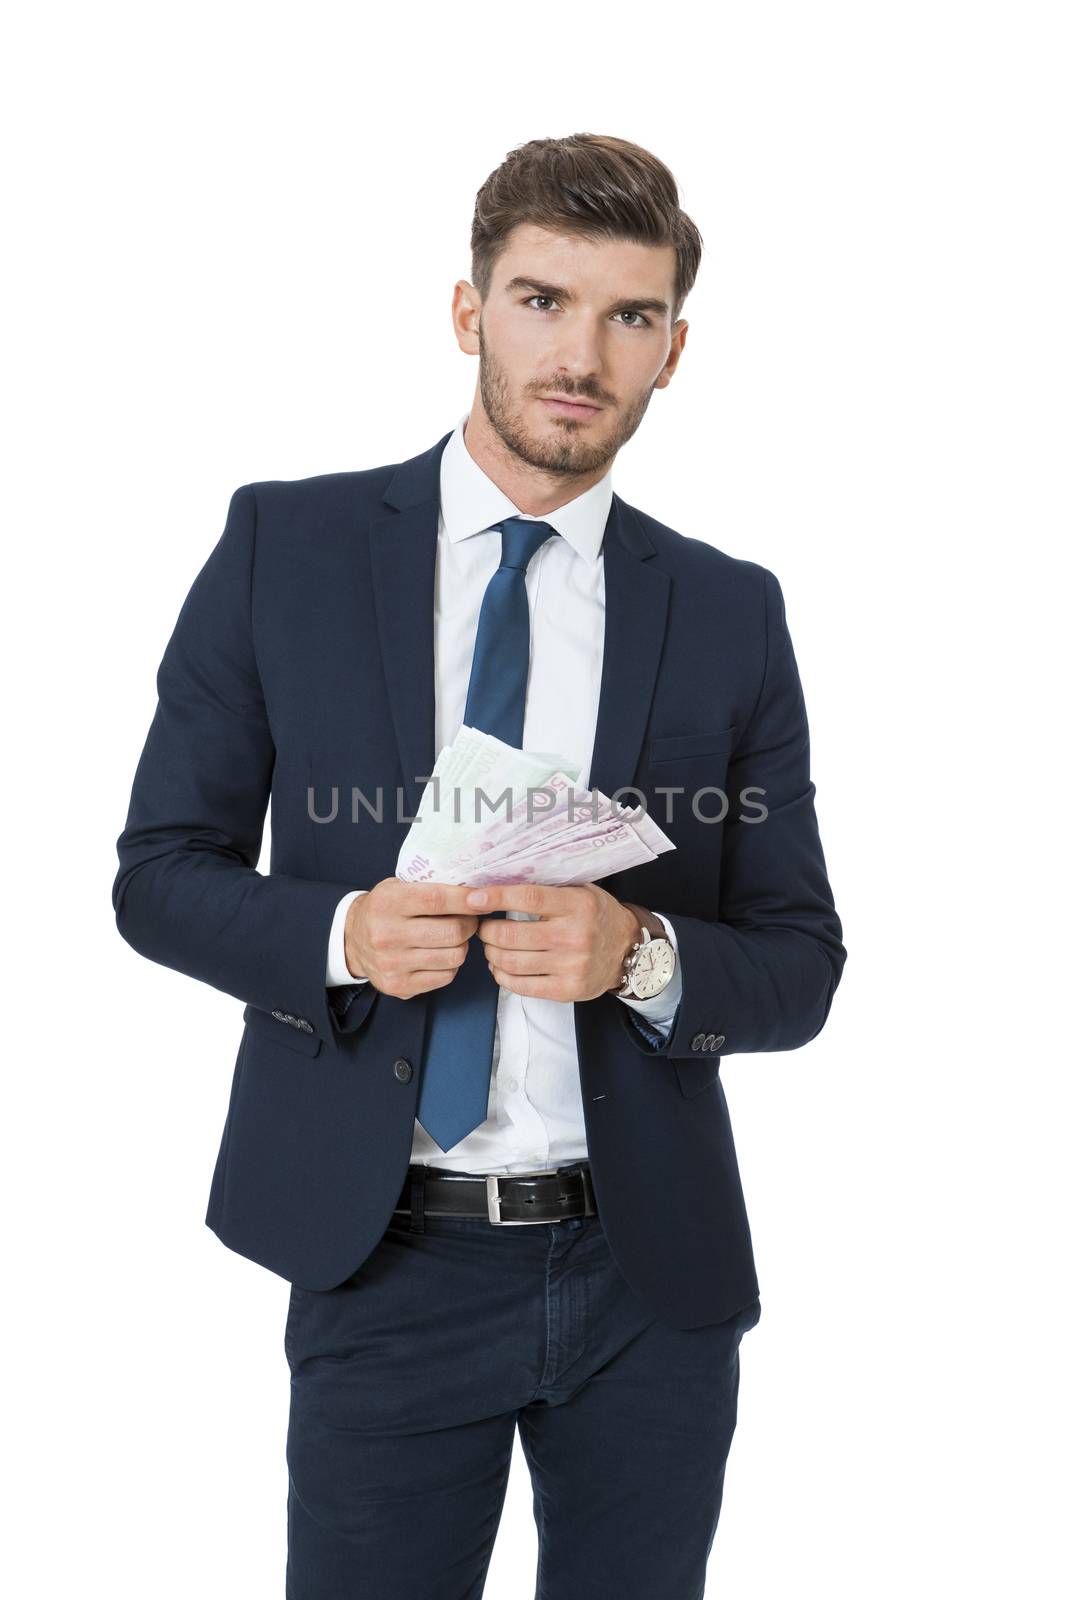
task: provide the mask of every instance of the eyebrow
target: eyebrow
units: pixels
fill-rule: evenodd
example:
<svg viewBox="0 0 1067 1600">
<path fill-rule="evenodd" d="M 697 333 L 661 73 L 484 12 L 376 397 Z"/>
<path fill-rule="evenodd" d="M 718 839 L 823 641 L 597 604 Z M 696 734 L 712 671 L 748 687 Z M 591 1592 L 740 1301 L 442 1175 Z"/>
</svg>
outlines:
<svg viewBox="0 0 1067 1600">
<path fill-rule="evenodd" d="M 555 299 L 564 304 L 572 302 L 574 297 L 564 287 L 519 276 L 511 279 L 505 286 L 505 294 L 511 294 L 516 291 L 523 289 Z M 606 309 L 611 313 L 621 310 L 631 310 L 656 314 L 666 316 L 669 310 L 668 304 L 656 298 L 625 298 L 616 301 Z"/>
</svg>

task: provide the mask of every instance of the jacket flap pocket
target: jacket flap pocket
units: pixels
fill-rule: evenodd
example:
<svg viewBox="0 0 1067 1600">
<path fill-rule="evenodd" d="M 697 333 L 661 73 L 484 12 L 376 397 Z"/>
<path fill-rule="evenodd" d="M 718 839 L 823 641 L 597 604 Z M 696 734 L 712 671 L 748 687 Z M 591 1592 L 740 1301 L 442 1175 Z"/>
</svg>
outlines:
<svg viewBox="0 0 1067 1600">
<path fill-rule="evenodd" d="M 310 1057 L 316 1056 L 322 1048 L 322 1040 L 314 1034 L 306 1032 L 292 1024 L 279 1019 L 267 1012 L 248 1003 L 243 1013 L 245 1024 L 255 1032 L 264 1035 L 274 1042 Z"/>
<path fill-rule="evenodd" d="M 662 736 L 651 740 L 649 748 L 651 761 L 655 762 L 727 752 L 732 749 L 735 728 L 732 726 L 721 730 Z"/>
<path fill-rule="evenodd" d="M 676 1077 L 682 1094 L 691 1097 L 707 1089 L 715 1081 L 719 1074 L 719 1057 L 711 1052 L 691 1057 L 675 1059 L 674 1064 Z"/>
</svg>

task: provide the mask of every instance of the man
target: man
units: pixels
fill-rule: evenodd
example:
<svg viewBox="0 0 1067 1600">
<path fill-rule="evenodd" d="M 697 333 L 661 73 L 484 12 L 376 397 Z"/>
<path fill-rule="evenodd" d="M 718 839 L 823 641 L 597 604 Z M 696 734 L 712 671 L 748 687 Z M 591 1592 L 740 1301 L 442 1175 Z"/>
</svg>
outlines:
<svg viewBox="0 0 1067 1600">
<path fill-rule="evenodd" d="M 681 360 L 688 324 L 677 315 L 696 275 L 701 242 L 662 163 L 624 140 L 582 135 L 519 147 L 478 191 L 471 280 L 457 283 L 451 308 L 460 349 L 479 358 L 476 394 L 460 424 L 422 454 L 383 468 L 245 485 L 234 493 L 223 533 L 188 594 L 159 669 L 159 702 L 135 778 L 113 897 L 120 933 L 141 953 L 244 1000 L 245 1025 L 206 1220 L 223 1241 L 292 1283 L 285 1343 L 291 1374 L 288 1596 L 304 1600 L 453 1600 L 481 1594 L 504 1496 L 516 1427 L 531 1471 L 540 1550 L 537 1593 L 556 1600 L 669 1600 L 702 1593 L 735 1421 L 740 1338 L 760 1319 L 759 1287 L 719 1066 L 723 1055 L 799 1048 L 823 1027 L 845 958 L 814 814 L 805 707 L 777 580 L 769 571 L 667 528 L 611 491 L 611 464 Z M 394 868 L 436 757 L 464 725 L 581 765 L 579 784 L 648 810 L 675 848 L 591 884 L 465 886 L 400 881 Z M 271 871 L 256 871 L 268 798 L 272 809 Z"/>
</svg>

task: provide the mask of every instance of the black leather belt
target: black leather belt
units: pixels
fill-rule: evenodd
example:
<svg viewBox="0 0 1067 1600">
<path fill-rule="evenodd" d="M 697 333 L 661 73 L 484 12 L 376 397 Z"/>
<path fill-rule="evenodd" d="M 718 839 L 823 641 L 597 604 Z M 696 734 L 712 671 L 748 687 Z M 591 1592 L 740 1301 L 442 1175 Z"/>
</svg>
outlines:
<svg viewBox="0 0 1067 1600">
<path fill-rule="evenodd" d="M 492 1223 L 503 1226 L 557 1222 L 598 1213 L 589 1164 L 580 1163 L 561 1168 L 526 1174 L 474 1176 L 462 1175 L 425 1165 L 411 1165 L 394 1212 L 410 1216 L 413 1230 L 420 1226 L 422 1215 L 487 1218 Z"/>
</svg>

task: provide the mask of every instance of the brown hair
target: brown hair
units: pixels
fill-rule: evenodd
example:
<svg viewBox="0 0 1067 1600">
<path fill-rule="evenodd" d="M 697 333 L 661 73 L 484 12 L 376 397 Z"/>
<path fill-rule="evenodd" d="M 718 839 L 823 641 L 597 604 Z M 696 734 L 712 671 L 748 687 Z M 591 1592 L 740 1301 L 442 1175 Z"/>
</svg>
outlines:
<svg viewBox="0 0 1067 1600">
<path fill-rule="evenodd" d="M 512 150 L 477 192 L 471 235 L 472 283 L 484 300 L 488 295 L 493 269 L 513 228 L 524 223 L 594 239 L 613 238 L 650 245 L 674 245 L 676 256 L 672 314 L 676 318 L 695 280 L 702 252 L 702 237 L 690 217 L 680 208 L 676 181 L 668 168 L 647 150 L 622 138 L 580 132 L 561 139 L 534 139 Z"/>
</svg>

